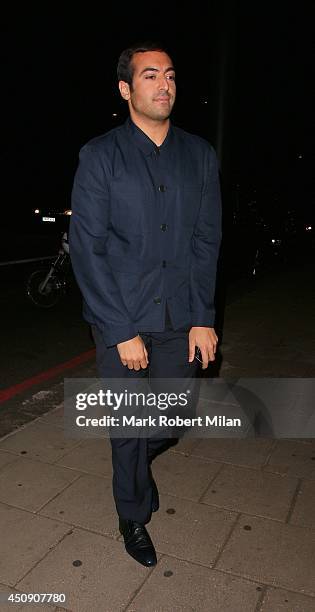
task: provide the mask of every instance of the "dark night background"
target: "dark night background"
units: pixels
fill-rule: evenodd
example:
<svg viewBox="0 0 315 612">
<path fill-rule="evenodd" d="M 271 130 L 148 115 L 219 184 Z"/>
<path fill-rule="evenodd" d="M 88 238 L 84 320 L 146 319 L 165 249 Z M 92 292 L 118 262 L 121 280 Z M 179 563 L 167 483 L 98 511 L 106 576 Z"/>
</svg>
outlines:
<svg viewBox="0 0 315 612">
<path fill-rule="evenodd" d="M 220 160 L 225 194 L 225 207 L 246 207 L 251 202 L 267 217 L 282 217 L 290 210 L 296 210 L 306 223 L 310 223 L 313 216 L 314 184 L 311 179 L 312 109 L 311 87 L 312 63 L 311 31 L 315 11 L 311 4 L 263 3 L 223 1 L 192 5 L 188 12 L 181 8 L 174 14 L 164 7 L 148 6 L 146 11 L 117 6 L 116 11 L 94 5 L 77 6 L 72 12 L 55 8 L 17 9 L 4 17 L 2 88 L 4 141 L 2 147 L 2 217 L 8 226 L 24 224 L 33 209 L 69 208 L 72 182 L 80 146 L 89 139 L 117 125 L 126 115 L 126 107 L 117 94 L 115 69 L 120 51 L 135 40 L 158 39 L 167 45 L 176 64 L 178 93 L 172 120 L 181 127 L 204 136 L 215 146 Z"/>
</svg>

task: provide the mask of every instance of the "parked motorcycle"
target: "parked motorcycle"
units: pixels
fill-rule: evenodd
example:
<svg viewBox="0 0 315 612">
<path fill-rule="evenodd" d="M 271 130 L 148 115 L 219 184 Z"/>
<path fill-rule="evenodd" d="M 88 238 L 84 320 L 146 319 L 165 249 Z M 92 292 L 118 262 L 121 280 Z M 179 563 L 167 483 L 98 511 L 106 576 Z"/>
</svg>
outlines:
<svg viewBox="0 0 315 612">
<path fill-rule="evenodd" d="M 57 256 L 50 265 L 49 268 L 46 267 L 33 271 L 29 277 L 26 284 L 26 292 L 29 299 L 37 306 L 43 308 L 49 308 L 54 306 L 62 297 L 66 292 L 69 282 L 68 278 L 71 265 L 69 252 L 68 235 L 65 231 L 62 236 L 60 249 Z"/>
</svg>

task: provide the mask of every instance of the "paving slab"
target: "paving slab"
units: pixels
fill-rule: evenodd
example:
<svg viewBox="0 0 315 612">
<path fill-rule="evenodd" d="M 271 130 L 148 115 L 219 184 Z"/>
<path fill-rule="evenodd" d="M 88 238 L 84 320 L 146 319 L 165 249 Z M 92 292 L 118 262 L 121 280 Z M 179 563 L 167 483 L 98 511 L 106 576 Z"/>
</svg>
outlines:
<svg viewBox="0 0 315 612">
<path fill-rule="evenodd" d="M 166 495 L 160 495 L 160 509 L 158 513 L 153 514 L 148 529 L 156 548 L 159 552 L 171 555 L 181 559 L 198 563 L 210 567 L 214 562 L 220 550 L 234 525 L 237 515 L 231 512 L 217 509 L 190 501 Z"/>
<path fill-rule="evenodd" d="M 240 405 L 239 391 L 234 382 L 220 379 L 210 379 L 203 380 L 200 388 L 200 392 L 198 406 L 200 405 L 200 411 L 210 405 L 215 411 L 223 407 L 230 408 L 232 412 L 231 417 L 233 414 L 233 410 Z"/>
<path fill-rule="evenodd" d="M 194 448 L 191 454 L 193 456 L 203 457 L 234 464 L 259 468 L 266 462 L 275 440 L 267 439 L 261 439 L 219 438 L 209 438 L 200 441 Z"/>
<path fill-rule="evenodd" d="M 51 424 L 35 421 L 9 436 L 0 441 L 0 450 L 7 450 L 19 454 L 23 454 L 30 458 L 36 459 L 52 463 L 57 460 L 69 450 L 78 444 L 78 440 L 72 440 L 65 438 L 62 429 Z"/>
<path fill-rule="evenodd" d="M 39 513 L 43 516 L 53 518 L 66 522 L 72 525 L 78 526 L 107 535 L 111 537 L 119 536 L 117 516 L 112 493 L 112 482 L 110 479 L 102 478 L 92 475 L 83 475 L 45 506 Z"/>
<path fill-rule="evenodd" d="M 264 469 L 271 472 L 315 480 L 315 447 L 312 440 L 308 443 L 303 441 L 289 440 L 278 440 L 275 447 L 272 452 L 267 464 Z"/>
<path fill-rule="evenodd" d="M 112 463 L 111 446 L 108 439 L 102 439 L 102 440 L 93 438 L 82 442 L 73 449 L 68 452 L 60 459 L 56 463 L 56 465 L 60 465 L 84 472 L 103 476 L 112 477 Z"/>
<path fill-rule="evenodd" d="M 63 428 L 64 426 L 64 405 L 62 401 L 62 404 L 57 406 L 56 407 L 56 408 L 40 416 L 39 420 L 40 422 L 49 423 Z"/>
<path fill-rule="evenodd" d="M 233 396 L 231 390 L 233 386 L 222 381 L 222 384 L 217 384 L 204 389 L 204 395 L 209 394 L 208 400 L 206 397 L 199 399 L 197 410 L 197 415 L 202 417 L 205 423 L 205 417 L 223 416 L 227 419 L 233 419 L 238 418 L 242 421 L 240 427 L 222 426 L 211 426 L 193 427 L 191 430 L 191 435 L 197 436 L 199 440 L 220 439 L 235 438 L 235 437 L 244 439 L 248 437 L 248 431 L 252 429 L 251 420 L 253 419 L 247 413 L 241 405 L 242 401 Z M 246 392 L 246 402 L 252 409 L 252 404 L 256 402 L 256 396 L 252 401 L 248 399 L 249 391 L 246 390 L 243 394 L 244 396 Z M 225 396 L 231 396 L 231 402 L 225 401 Z M 212 394 L 216 399 L 212 399 Z M 253 415 L 255 410 L 252 410 Z"/>
<path fill-rule="evenodd" d="M 290 523 L 299 525 L 315 529 L 315 482 L 311 481 L 304 480 L 302 483 L 296 499 L 296 502 L 292 514 L 290 518 Z"/>
<path fill-rule="evenodd" d="M 266 357 L 253 356 L 251 363 L 248 359 L 248 354 L 246 350 L 242 353 L 240 348 L 238 352 L 234 357 L 234 360 L 229 354 L 230 367 L 232 371 L 223 372 L 225 376 L 231 375 L 230 376 L 243 378 L 252 377 L 260 377 L 263 371 L 265 377 L 276 378 L 280 377 L 284 378 L 288 377 L 303 378 L 310 378 L 314 377 L 314 364 L 300 360 L 295 362 L 290 359 L 292 358 L 283 359 L 278 359 Z"/>
<path fill-rule="evenodd" d="M 125 551 L 122 543 L 107 538 L 103 536 L 76 529 L 69 535 L 26 576 L 16 587 L 27 592 L 38 592 L 38 590 L 66 594 L 66 602 L 63 607 L 78 612 L 122 612 L 148 576 L 152 570 L 144 567 L 134 561 Z"/>
<path fill-rule="evenodd" d="M 271 330 L 264 329 L 262 334 L 255 338 L 256 347 L 251 351 L 251 356 L 253 360 L 260 360 L 262 355 L 263 354 L 272 356 L 272 360 L 287 361 L 291 359 L 295 361 L 299 359 L 299 352 L 297 348 L 295 349 L 291 346 L 289 354 L 284 360 L 284 351 L 286 347 L 285 344 L 279 344 L 277 339 L 270 343 L 268 343 L 268 335 Z"/>
<path fill-rule="evenodd" d="M 315 599 L 304 595 L 280 589 L 267 588 L 266 594 L 259 612 L 314 612 L 315 608 Z"/>
<path fill-rule="evenodd" d="M 182 454 L 187 455 L 191 454 L 192 450 L 196 447 L 199 442 L 199 439 L 185 435 L 180 439 L 176 445 L 172 446 L 169 450 L 169 452 L 179 453 Z"/>
<path fill-rule="evenodd" d="M 50 605 L 50 604 L 43 603 L 35 605 L 31 603 L 15 603 L 13 604 L 10 600 L 8 603 L 4 603 L 3 604 L 1 600 L 0 607 L 1 612 L 34 612 L 34 610 L 38 610 L 38 612 L 56 612 L 56 605 L 54 604 Z M 0 583 L 0 596 L 11 594 L 21 594 L 21 592 L 9 586 Z"/>
<path fill-rule="evenodd" d="M 188 456 L 182 456 L 179 454 L 169 453 L 167 454 L 162 454 L 155 459 L 152 465 L 152 471 L 158 487 L 159 492 L 173 495 L 195 501 L 198 501 L 213 479 L 221 468 L 220 464 L 196 457 Z"/>
<path fill-rule="evenodd" d="M 1 472 L 2 468 L 16 461 L 17 461 L 18 458 L 12 454 L 8 452 L 2 451 L 0 451 L 0 470 Z"/>
<path fill-rule="evenodd" d="M 276 586 L 310 595 L 315 596 L 315 532 L 299 526 L 284 524 L 275 521 L 255 517 L 241 516 L 215 567 L 244 577 L 262 582 L 271 586 Z"/>
<path fill-rule="evenodd" d="M 69 532 L 69 526 L 49 519 L 44 517 L 38 516 L 26 511 L 11 507 L 0 503 L 0 522 L 1 544 L 0 569 L 0 581 L 6 584 L 13 586 L 41 559 L 47 554 L 50 549 L 60 541 L 65 534 Z"/>
<path fill-rule="evenodd" d="M 53 465 L 34 461 L 19 457 L 15 462 L 8 465 L 0 472 L 0 501 L 14 506 L 33 511 L 37 511 L 46 503 L 65 488 L 71 482 L 79 477 L 79 473 L 68 469 Z"/>
<path fill-rule="evenodd" d="M 256 583 L 229 576 L 220 572 L 169 557 L 164 555 L 126 611 L 128 612 L 226 612 L 230 610 L 234 612 L 253 612 L 261 596 L 261 586 Z"/>
<path fill-rule="evenodd" d="M 207 503 L 230 510 L 252 514 L 259 516 L 285 521 L 293 499 L 298 483 L 298 479 L 246 468 L 229 465 L 224 465 L 218 476 L 216 476 L 211 485 L 202 499 L 202 503 Z"/>
</svg>

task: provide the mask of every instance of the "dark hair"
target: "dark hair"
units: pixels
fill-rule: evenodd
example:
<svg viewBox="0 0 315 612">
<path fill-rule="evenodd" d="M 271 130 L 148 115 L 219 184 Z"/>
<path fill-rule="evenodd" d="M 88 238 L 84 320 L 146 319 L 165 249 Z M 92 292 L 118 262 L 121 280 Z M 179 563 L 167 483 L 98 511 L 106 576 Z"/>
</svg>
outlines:
<svg viewBox="0 0 315 612">
<path fill-rule="evenodd" d="M 127 82 L 131 87 L 133 77 L 134 69 L 132 63 L 132 59 L 135 53 L 145 52 L 150 51 L 160 51 L 169 54 L 165 47 L 161 43 L 147 41 L 143 43 L 134 44 L 122 52 L 119 58 L 117 68 L 117 76 L 119 81 L 121 80 Z"/>
</svg>

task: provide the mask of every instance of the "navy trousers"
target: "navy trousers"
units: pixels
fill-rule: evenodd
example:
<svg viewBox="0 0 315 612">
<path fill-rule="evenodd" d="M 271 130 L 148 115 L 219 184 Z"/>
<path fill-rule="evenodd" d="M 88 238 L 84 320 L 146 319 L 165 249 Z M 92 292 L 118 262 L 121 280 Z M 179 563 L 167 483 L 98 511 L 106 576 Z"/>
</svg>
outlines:
<svg viewBox="0 0 315 612">
<path fill-rule="evenodd" d="M 119 438 L 111 437 L 113 476 L 113 493 L 118 515 L 122 518 L 139 522 L 145 524 L 149 522 L 151 518 L 152 493 L 151 464 L 156 456 L 178 442 L 178 438 L 171 437 L 159 438 L 150 437 L 144 438 Z M 198 365 L 197 361 L 188 362 L 189 348 L 188 329 L 174 331 L 167 311 L 166 317 L 165 328 L 163 332 L 140 333 L 148 352 L 149 364 L 148 368 L 137 371 L 122 365 L 116 346 L 107 348 L 97 328 L 93 326 L 92 331 L 96 346 L 96 357 L 98 373 L 101 378 L 131 378 L 148 377 L 154 379 L 172 378 L 177 379 L 190 379 L 195 378 Z"/>
</svg>

